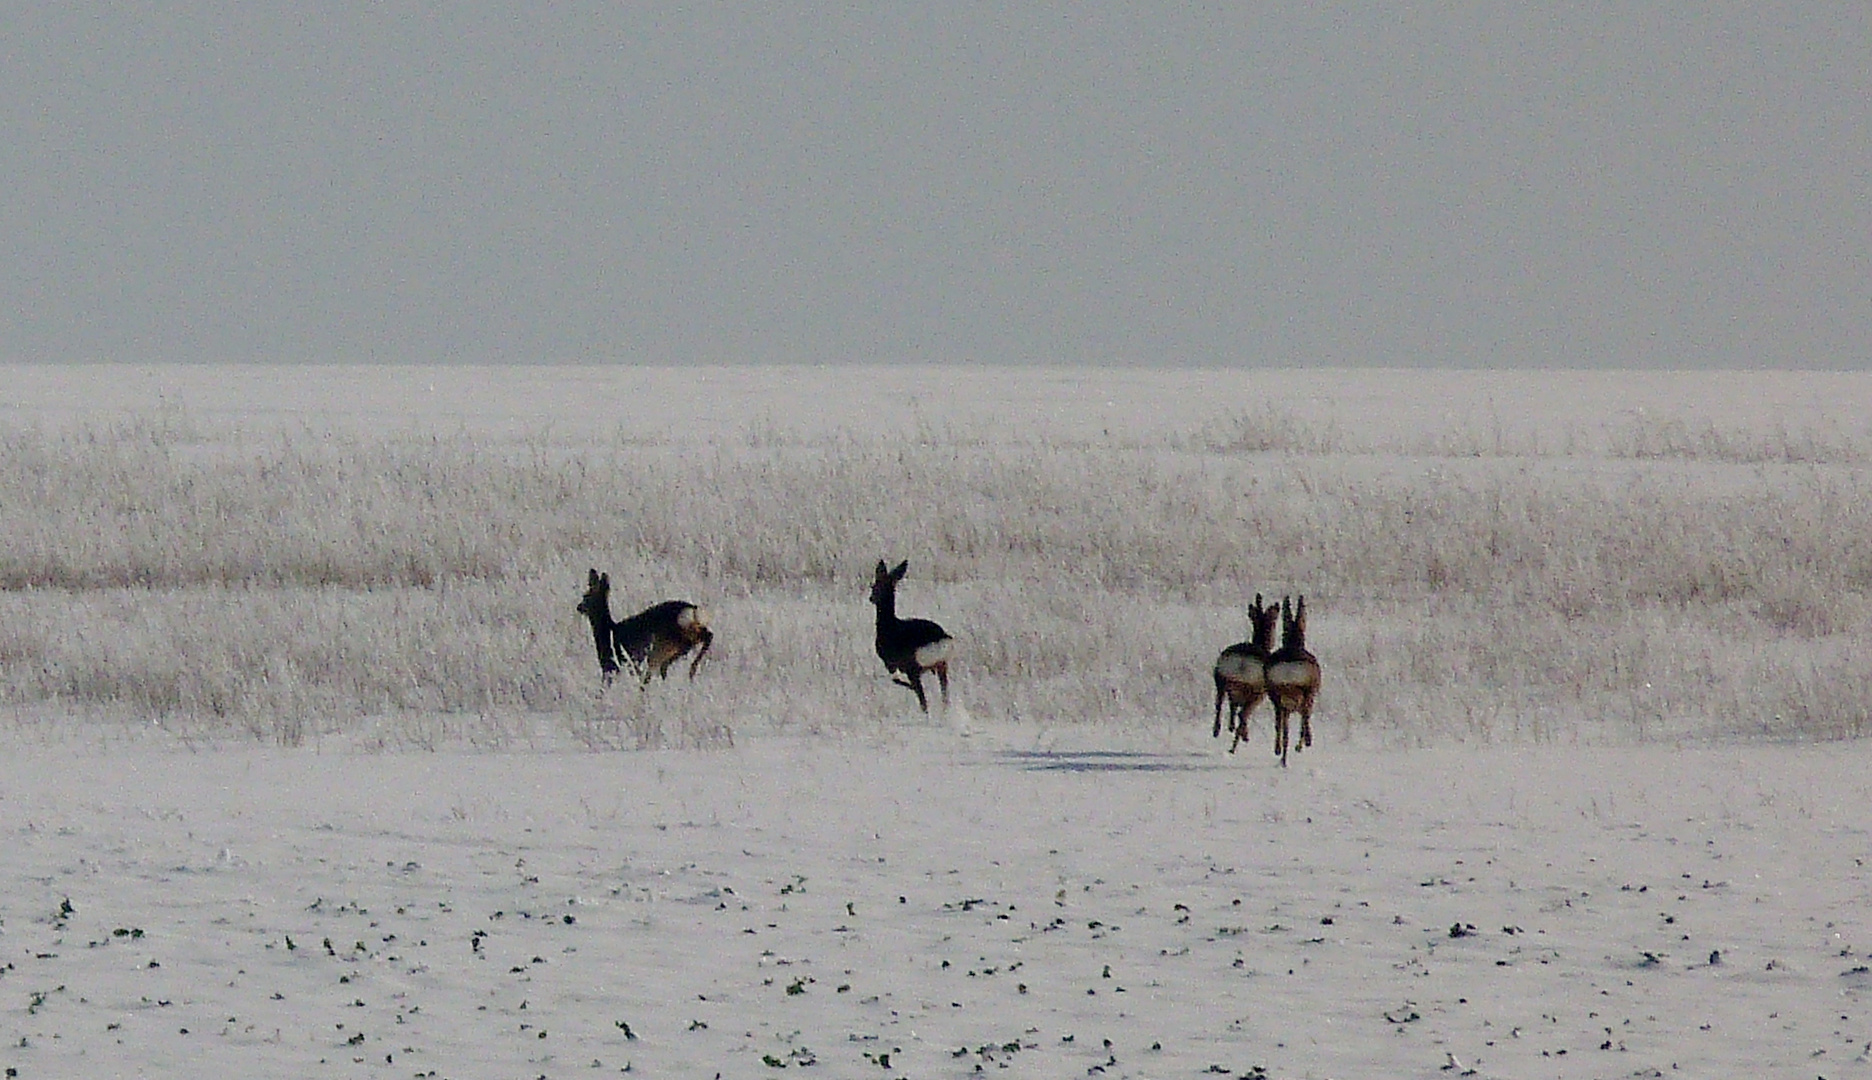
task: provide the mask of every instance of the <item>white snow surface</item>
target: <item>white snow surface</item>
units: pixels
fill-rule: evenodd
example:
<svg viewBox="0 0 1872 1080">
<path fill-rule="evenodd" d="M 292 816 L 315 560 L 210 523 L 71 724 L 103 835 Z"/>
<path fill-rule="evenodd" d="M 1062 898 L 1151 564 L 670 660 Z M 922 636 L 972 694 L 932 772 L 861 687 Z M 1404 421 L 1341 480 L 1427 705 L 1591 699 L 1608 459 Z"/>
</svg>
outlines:
<svg viewBox="0 0 1872 1080">
<path fill-rule="evenodd" d="M 879 366 L 642 367 L 625 365 L 509 367 L 394 365 L 201 365 L 0 365 L 0 421 L 59 423 L 167 406 L 210 424 L 326 423 L 375 431 L 462 429 L 493 434 L 630 434 L 698 443 L 743 435 L 750 422 L 788 433 L 838 431 L 871 434 L 915 429 L 918 423 L 953 423 L 1026 438 L 1145 436 L 1178 431 L 1252 406 L 1295 415 L 1317 425 L 1337 424 L 1350 440 L 1383 444 L 1450 427 L 1476 428 L 1509 441 L 1596 428 L 1624 417 L 1658 415 L 1690 423 L 1766 429 L 1836 423 L 1861 431 L 1872 412 L 1872 377 L 1862 372 L 1306 370 Z"/>
<path fill-rule="evenodd" d="M 97 746 L 20 742 L 0 764 L 0 802 L 9 830 L 0 895 L 4 1063 L 24 1076 L 769 1076 L 810 1065 L 821 1076 L 1197 1076 L 1768 1076 L 1865 1076 L 1872 985 L 1865 904 L 1872 761 L 1861 746 L 1359 752 L 1322 744 L 1279 771 L 1258 742 L 1231 759 L 1199 728 L 1066 745 L 1043 732 L 992 728 L 964 737 L 938 724 L 874 738 L 762 738 L 711 751 L 362 754 L 229 748 L 191 753 L 136 739 Z"/>
</svg>

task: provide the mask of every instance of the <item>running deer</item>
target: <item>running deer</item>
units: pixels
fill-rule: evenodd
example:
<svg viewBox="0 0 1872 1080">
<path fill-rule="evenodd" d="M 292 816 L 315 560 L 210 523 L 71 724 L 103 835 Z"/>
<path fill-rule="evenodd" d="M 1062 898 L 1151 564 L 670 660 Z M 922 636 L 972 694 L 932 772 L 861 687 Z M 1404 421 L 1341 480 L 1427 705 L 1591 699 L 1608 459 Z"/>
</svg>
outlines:
<svg viewBox="0 0 1872 1080">
<path fill-rule="evenodd" d="M 1301 730 L 1294 748 L 1296 752 L 1312 745 L 1310 715 L 1321 684 L 1320 664 L 1305 645 L 1306 615 L 1306 599 L 1302 595 L 1292 607 L 1284 597 L 1281 606 L 1282 646 L 1269 657 L 1266 667 L 1267 692 L 1275 710 L 1275 752 L 1284 768 L 1287 763 L 1290 717 L 1297 712 L 1301 719 Z"/>
<path fill-rule="evenodd" d="M 929 619 L 898 619 L 895 610 L 895 588 L 907 572 L 907 560 L 890 570 L 882 559 L 877 564 L 869 600 L 877 607 L 876 651 L 895 683 L 913 689 L 923 713 L 929 710 L 921 680 L 922 672 L 933 671 L 939 680 L 944 707 L 949 705 L 948 657 L 952 639 L 942 627 Z"/>
<path fill-rule="evenodd" d="M 1232 645 L 1223 650 L 1214 665 L 1213 674 L 1216 687 L 1214 737 L 1221 735 L 1224 701 L 1228 706 L 1229 728 L 1233 735 L 1229 751 L 1233 753 L 1248 734 L 1247 719 L 1267 692 L 1266 664 L 1272 651 L 1278 607 L 1264 606 L 1261 594 L 1257 594 L 1249 609 L 1251 640 Z"/>
<path fill-rule="evenodd" d="M 608 575 L 592 569 L 588 572 L 588 587 L 576 610 L 590 621 L 604 682 L 609 685 L 619 669 L 619 660 L 627 662 L 640 674 L 640 685 L 646 686 L 653 673 L 665 678 L 671 665 L 699 644 L 700 648 L 690 666 L 689 676 L 692 680 L 714 640 L 704 609 L 686 601 L 667 600 L 616 623 L 610 617 Z"/>
</svg>

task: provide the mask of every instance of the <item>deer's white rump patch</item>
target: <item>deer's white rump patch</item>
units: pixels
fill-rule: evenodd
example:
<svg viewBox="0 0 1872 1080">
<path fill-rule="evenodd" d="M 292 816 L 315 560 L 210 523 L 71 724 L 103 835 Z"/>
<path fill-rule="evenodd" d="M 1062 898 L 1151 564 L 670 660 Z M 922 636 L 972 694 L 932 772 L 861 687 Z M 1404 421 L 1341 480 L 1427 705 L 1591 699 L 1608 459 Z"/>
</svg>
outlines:
<svg viewBox="0 0 1872 1080">
<path fill-rule="evenodd" d="M 1252 686 L 1263 686 L 1265 682 L 1262 661 L 1246 653 L 1225 653 L 1218 660 L 1214 669 L 1216 674 L 1235 682 Z"/>
<path fill-rule="evenodd" d="M 917 648 L 913 654 L 915 662 L 919 667 L 928 668 L 948 660 L 952 639 L 946 637 Z"/>
<path fill-rule="evenodd" d="M 678 627 L 684 631 L 707 628 L 709 624 L 708 613 L 706 609 L 699 606 L 691 605 L 681 610 L 677 616 L 676 622 Z"/>
</svg>

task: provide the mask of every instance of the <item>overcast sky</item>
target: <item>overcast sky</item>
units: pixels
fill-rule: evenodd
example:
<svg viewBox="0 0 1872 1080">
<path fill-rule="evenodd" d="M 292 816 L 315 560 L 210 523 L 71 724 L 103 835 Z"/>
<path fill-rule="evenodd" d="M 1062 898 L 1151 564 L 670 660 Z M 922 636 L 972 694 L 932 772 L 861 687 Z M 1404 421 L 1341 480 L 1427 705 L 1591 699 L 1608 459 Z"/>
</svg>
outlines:
<svg viewBox="0 0 1872 1080">
<path fill-rule="evenodd" d="M 1235 4 L 728 6 L 671 14 L 671 5 L 307 4 L 7 5 L 0 30 L 0 360 L 844 362 L 1528 367 L 1848 367 L 1872 366 L 1872 3 L 1664 4 Z"/>
</svg>

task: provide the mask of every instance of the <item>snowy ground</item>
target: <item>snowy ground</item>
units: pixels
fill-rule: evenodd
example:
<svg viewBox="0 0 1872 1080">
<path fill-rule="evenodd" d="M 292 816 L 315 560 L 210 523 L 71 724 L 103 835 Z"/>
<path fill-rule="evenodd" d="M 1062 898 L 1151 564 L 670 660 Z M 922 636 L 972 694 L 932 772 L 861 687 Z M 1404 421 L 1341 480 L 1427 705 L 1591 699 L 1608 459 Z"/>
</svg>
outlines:
<svg viewBox="0 0 1872 1080">
<path fill-rule="evenodd" d="M 898 736 L 746 740 L 729 749 L 627 753 L 367 754 L 228 748 L 193 754 L 143 739 L 78 749 L 72 739 L 16 738 L 0 769 L 0 803 L 10 836 L 0 877 L 2 1063 L 19 1076 L 770 1076 L 806 1066 L 825 1076 L 1271 1076 L 1872 1076 L 1872 940 L 1866 912 L 1872 760 L 1861 746 L 1364 752 L 1319 745 L 1282 773 L 1259 745 L 1229 759 L 1194 721 L 1188 729 L 1069 744 L 1035 731 L 918 727 Z"/>
</svg>

